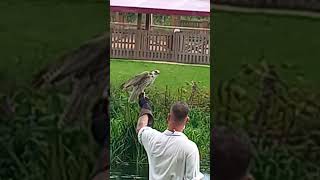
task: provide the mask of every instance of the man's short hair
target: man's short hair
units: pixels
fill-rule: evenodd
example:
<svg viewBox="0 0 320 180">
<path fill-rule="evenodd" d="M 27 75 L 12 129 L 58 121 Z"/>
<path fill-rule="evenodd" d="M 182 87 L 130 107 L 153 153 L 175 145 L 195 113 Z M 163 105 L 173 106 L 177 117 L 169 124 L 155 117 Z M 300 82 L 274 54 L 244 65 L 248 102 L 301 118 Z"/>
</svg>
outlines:
<svg viewBox="0 0 320 180">
<path fill-rule="evenodd" d="M 213 163 L 213 180 L 239 180 L 246 175 L 247 175 L 251 159 L 253 155 L 249 138 L 243 133 L 239 131 L 233 129 L 229 129 L 225 127 L 216 127 L 212 128 L 211 139 L 211 163 Z"/>
<path fill-rule="evenodd" d="M 179 122 L 183 122 L 183 120 L 187 117 L 189 112 L 189 108 L 187 104 L 183 102 L 177 102 L 171 106 L 171 110 L 170 111 L 174 117 L 173 119 Z"/>
</svg>

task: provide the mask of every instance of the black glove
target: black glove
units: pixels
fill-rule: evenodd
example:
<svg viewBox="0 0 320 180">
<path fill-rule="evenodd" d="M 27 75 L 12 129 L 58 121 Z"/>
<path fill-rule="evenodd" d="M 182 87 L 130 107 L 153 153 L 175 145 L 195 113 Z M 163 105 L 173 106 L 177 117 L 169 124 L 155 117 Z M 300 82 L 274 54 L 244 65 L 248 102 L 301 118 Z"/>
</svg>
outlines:
<svg viewBox="0 0 320 180">
<path fill-rule="evenodd" d="M 140 117 L 147 114 L 148 116 L 148 122 L 147 126 L 152 127 L 153 125 L 153 121 L 154 117 L 153 119 L 152 109 L 150 103 L 151 105 L 149 98 L 148 99 L 145 95 L 145 93 L 141 93 L 139 96 L 139 100 L 140 112 L 139 117 Z"/>
<path fill-rule="evenodd" d="M 145 96 L 145 93 L 141 93 L 139 96 L 139 104 L 140 108 L 142 108 L 146 109 L 151 110 L 150 102 L 149 98 Z"/>
</svg>

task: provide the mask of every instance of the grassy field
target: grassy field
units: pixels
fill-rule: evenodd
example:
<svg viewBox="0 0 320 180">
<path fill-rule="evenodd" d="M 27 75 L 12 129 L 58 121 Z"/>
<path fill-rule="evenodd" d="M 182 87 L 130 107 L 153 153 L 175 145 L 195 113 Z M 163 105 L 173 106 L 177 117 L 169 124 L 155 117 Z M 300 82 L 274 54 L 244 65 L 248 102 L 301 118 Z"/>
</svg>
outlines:
<svg viewBox="0 0 320 180">
<path fill-rule="evenodd" d="M 310 180 L 317 179 L 320 175 L 320 164 L 315 161 L 320 155 L 318 150 L 319 146 L 319 93 L 320 76 L 318 74 L 320 38 L 316 38 L 320 29 L 320 19 L 304 18 L 300 17 L 229 12 L 215 11 L 211 17 L 213 21 L 212 52 L 211 56 L 213 61 L 211 77 L 214 83 L 210 85 L 214 87 L 214 110 L 213 123 L 244 130 L 250 137 L 255 149 L 254 163 L 251 170 L 256 179 L 265 180 L 278 180 L 285 179 L 290 180 L 303 179 Z M 269 63 L 260 63 L 261 60 Z M 241 66 L 246 63 L 250 66 Z M 300 74 L 304 74 L 303 79 Z"/>
<path fill-rule="evenodd" d="M 239 70 L 235 78 L 226 81 L 216 86 L 217 90 L 214 105 L 213 125 L 221 125 L 231 127 L 242 130 L 248 134 L 254 147 L 254 163 L 251 170 L 256 179 L 267 180 L 271 179 L 276 180 L 280 180 L 284 179 L 291 180 L 301 179 L 310 180 L 317 179 L 320 175 L 320 163 L 314 160 L 320 158 L 319 147 L 319 135 L 320 124 L 318 120 L 320 116 L 320 96 L 319 91 L 309 86 L 305 86 L 305 82 L 300 80 L 293 81 L 279 74 L 281 67 L 263 63 L 259 64 L 250 64 L 251 66 Z M 295 74 L 294 71 L 288 71 L 289 75 Z"/>
<path fill-rule="evenodd" d="M 111 68 L 110 77 L 111 87 L 119 87 L 123 83 L 135 75 L 140 73 L 144 71 L 149 71 L 157 69 L 160 70 L 160 74 L 155 82 L 154 86 L 161 89 L 165 89 L 167 85 L 168 88 L 174 91 L 186 85 L 186 82 L 190 82 L 192 81 L 199 82 L 199 86 L 203 89 L 209 90 L 210 86 L 210 68 L 208 67 L 193 66 L 187 65 L 168 64 L 164 64 L 144 62 L 135 62 L 131 61 L 114 59 L 115 60 L 111 60 L 110 67 Z"/>
<path fill-rule="evenodd" d="M 111 116 L 111 164 L 118 164 L 131 162 L 141 164 L 147 163 L 147 157 L 142 147 L 137 141 L 135 130 L 138 117 L 137 117 L 139 110 L 136 103 L 132 104 L 127 101 L 128 95 L 120 90 L 119 86 L 128 79 L 139 73 L 156 69 L 160 69 L 160 74 L 155 83 L 147 92 L 149 97 L 152 101 L 155 118 L 155 128 L 161 131 L 166 130 L 166 117 L 172 103 L 179 100 L 186 101 L 191 107 L 190 118 L 190 122 L 187 126 L 185 132 L 188 137 L 198 145 L 202 161 L 201 166 L 208 168 L 209 156 L 210 130 L 209 91 L 209 67 L 202 67 L 186 65 L 168 64 L 162 64 L 146 62 L 135 62 L 127 60 L 123 61 L 117 60 L 112 60 L 111 63 L 110 79 L 111 83 L 111 106 L 110 110 Z M 194 100 L 190 100 L 191 92 L 192 87 L 185 82 L 200 81 L 199 89 L 194 97 Z M 202 171 L 209 173 L 207 168 Z M 178 91 L 182 88 L 185 91 Z"/>
<path fill-rule="evenodd" d="M 110 146 L 111 152 L 110 156 L 112 164 L 133 163 L 141 164 L 142 163 L 147 163 L 147 156 L 141 145 L 138 143 L 135 129 L 139 111 L 137 103 L 127 103 L 127 95 L 118 89 L 112 89 L 111 94 L 111 103 L 110 107 L 111 121 L 111 142 Z M 190 107 L 190 121 L 187 126 L 184 133 L 193 141 L 196 143 L 199 149 L 203 167 L 204 164 L 208 169 L 209 156 L 210 134 L 210 112 L 208 107 L 209 103 L 209 97 L 203 96 L 199 98 L 201 103 Z M 169 111 L 170 107 L 174 102 L 183 100 L 184 101 L 189 98 L 189 93 L 184 93 L 179 96 L 171 94 L 167 92 L 159 91 L 151 91 L 148 95 L 152 102 L 155 121 L 154 128 L 160 131 L 164 131 L 166 128 L 166 118 Z M 192 104 L 189 100 L 188 105 Z"/>
<path fill-rule="evenodd" d="M 320 19 L 316 19 L 300 17 L 288 16 L 253 14 L 249 14 L 234 12 L 228 12 L 216 11 L 210 16 L 213 21 L 212 26 L 213 34 L 211 37 L 212 52 L 211 56 L 213 61 L 213 80 L 216 82 L 230 78 L 236 74 L 242 63 L 257 63 L 262 56 L 265 61 L 276 64 L 285 63 L 296 65 L 305 73 L 307 79 L 319 82 L 320 78 L 318 71 L 320 53 L 319 49 L 320 45 L 320 39 L 316 38 L 320 30 Z"/>
<path fill-rule="evenodd" d="M 0 40 L 1 54 L 0 69 L 1 93 L 11 91 L 18 87 L 28 87 L 34 73 L 47 64 L 54 61 L 63 53 L 78 46 L 95 35 L 105 31 L 107 10 L 105 2 L 69 0 L 65 2 L 57 0 L 43 2 L 34 0 L 22 1 L 0 1 Z M 90 148 L 94 146 L 87 123 L 81 129 L 59 129 L 56 124 L 66 100 L 53 95 L 35 93 L 24 89 L 14 93 L 14 102 L 17 107 L 17 115 L 13 118 L 1 117 L 1 131 L 4 135 L 1 139 L 1 159 L 4 167 L 10 167 L 10 171 L 0 170 L 1 178 L 46 179 L 88 179 L 96 153 Z M 319 158 L 319 122 L 319 95 L 311 90 L 302 90 L 300 86 L 288 88 L 294 91 L 284 95 L 287 99 L 283 102 L 276 99 L 273 105 L 276 109 L 265 113 L 271 118 L 269 122 L 261 122 L 266 128 L 258 129 L 252 117 L 255 112 L 257 103 L 251 99 L 259 99 L 259 96 L 248 93 L 238 102 L 237 95 L 230 97 L 228 93 L 234 89 L 223 89 L 221 101 L 227 102 L 218 102 L 221 119 L 231 119 L 224 124 L 241 127 L 247 130 L 255 142 L 258 152 L 253 172 L 257 179 L 308 179 L 315 180 L 319 172 L 319 163 L 313 163 L 312 160 Z M 246 63 L 254 64 L 261 58 L 273 64 L 287 63 L 297 65 L 298 71 L 305 73 L 305 80 L 315 85 L 319 85 L 318 64 L 320 41 L 318 34 L 320 30 L 320 20 L 308 18 L 215 11 L 212 16 L 213 23 L 211 39 L 213 63 L 211 77 L 214 81 L 213 87 L 219 87 L 217 81 L 228 80 L 240 71 L 241 64 Z M 116 88 L 131 76 L 146 70 L 160 69 L 161 73 L 154 86 L 161 90 L 161 98 L 154 98 L 157 112 L 156 116 L 159 120 L 155 126 L 162 130 L 166 127 L 163 120 L 168 109 L 167 105 L 175 99 L 163 91 L 167 85 L 173 92 L 191 80 L 202 82 L 199 84 L 208 92 L 210 68 L 111 60 L 111 86 Z M 136 119 L 136 107 L 129 112 L 124 93 L 116 92 L 112 93 L 119 101 L 113 103 L 111 108 L 113 132 L 118 144 L 111 144 L 112 160 L 117 161 L 146 157 L 142 150 L 132 138 Z M 202 130 L 208 128 L 209 112 L 201 107 L 192 111 L 192 118 L 202 120 L 192 122 L 186 132 L 200 147 L 202 157 L 208 158 L 209 131 Z M 250 87 L 255 83 L 242 85 L 246 79 L 241 82 L 237 82 L 234 86 L 241 86 L 244 90 L 239 92 L 250 92 Z M 285 80 L 292 79 L 292 73 L 285 73 L 280 70 Z M 272 141 L 279 138 L 279 133 L 287 138 L 278 142 Z M 121 145 L 125 144 L 134 150 L 126 151 Z M 289 105 L 298 111 L 290 111 Z M 160 94 L 151 94 L 153 98 Z M 306 96 L 311 100 L 305 102 Z M 256 88 L 260 81 L 256 81 Z M 289 109 L 285 113 L 282 109 Z M 274 131 L 278 134 L 269 134 Z M 118 113 L 124 111 L 128 114 Z M 255 141 L 260 138 L 260 142 Z M 121 152 L 131 152 L 126 154 Z"/>
<path fill-rule="evenodd" d="M 1 85 L 0 90 L 8 91 L 16 86 L 22 86 L 27 85 L 31 82 L 32 75 L 45 65 L 55 60 L 63 53 L 79 46 L 79 45 L 93 36 L 106 31 L 106 10 L 104 2 L 99 3 L 91 1 L 73 2 L 54 0 L 43 2 L 35 1 L 0 1 L 0 40 L 1 53 L 0 70 L 0 77 Z"/>
<path fill-rule="evenodd" d="M 1 167 L 5 167 L 0 170 L 0 179 L 18 179 L 22 177 L 27 180 L 60 179 L 89 179 L 98 154 L 98 148 L 92 137 L 89 121 L 82 122 L 78 128 L 58 128 L 59 117 L 65 106 L 65 100 L 60 93 L 36 92 L 29 89 L 33 75 L 47 64 L 53 62 L 62 54 L 78 46 L 92 37 L 105 31 L 107 26 L 106 21 L 107 9 L 104 2 L 100 2 L 88 0 L 52 0 L 46 1 L 32 0 L 22 1 L 9 0 L 0 2 L 0 45 L 1 49 L 0 60 L 0 103 L 2 104 L 7 100 L 3 95 L 10 92 L 10 98 L 15 109 L 14 116 L 0 115 L 0 131 L 3 135 L 0 139 L 0 149 Z"/>
</svg>

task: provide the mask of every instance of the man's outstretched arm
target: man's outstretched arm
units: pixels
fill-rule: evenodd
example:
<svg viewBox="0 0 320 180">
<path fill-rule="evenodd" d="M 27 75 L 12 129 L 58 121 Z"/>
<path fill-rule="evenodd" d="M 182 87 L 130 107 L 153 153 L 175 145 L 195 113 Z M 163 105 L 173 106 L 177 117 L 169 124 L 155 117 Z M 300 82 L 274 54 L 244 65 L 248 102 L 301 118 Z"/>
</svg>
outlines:
<svg viewBox="0 0 320 180">
<path fill-rule="evenodd" d="M 144 93 L 141 93 L 139 97 L 139 103 L 140 109 L 139 118 L 137 124 L 136 131 L 137 133 L 141 130 L 140 129 L 147 126 L 152 127 L 153 123 L 153 116 L 151 107 L 150 102 L 150 100 L 146 97 Z"/>
<path fill-rule="evenodd" d="M 137 134 L 139 132 L 141 128 L 146 127 L 148 124 L 148 120 L 149 118 L 147 114 L 140 116 L 137 123 L 136 130 Z"/>
</svg>

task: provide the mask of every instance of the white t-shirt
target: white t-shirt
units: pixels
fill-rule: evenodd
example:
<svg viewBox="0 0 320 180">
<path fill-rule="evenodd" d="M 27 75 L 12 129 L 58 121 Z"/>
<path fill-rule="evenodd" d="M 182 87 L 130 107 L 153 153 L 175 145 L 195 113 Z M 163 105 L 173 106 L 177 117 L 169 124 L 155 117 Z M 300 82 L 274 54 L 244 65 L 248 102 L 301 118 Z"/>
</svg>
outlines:
<svg viewBox="0 0 320 180">
<path fill-rule="evenodd" d="M 148 156 L 149 168 L 149 180 L 199 180 L 203 179 L 203 175 L 200 171 L 200 163 L 199 152 L 197 147 L 195 143 L 188 139 L 186 135 L 181 132 L 172 132 L 167 130 L 162 133 L 150 127 L 142 127 L 138 133 L 138 138 L 139 142 L 143 145 L 146 151 Z"/>
</svg>

